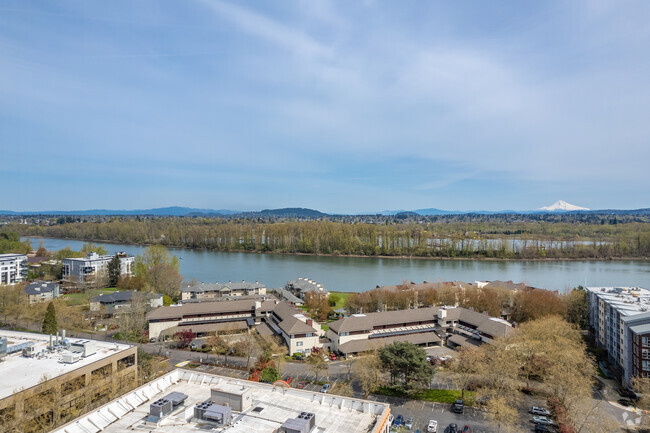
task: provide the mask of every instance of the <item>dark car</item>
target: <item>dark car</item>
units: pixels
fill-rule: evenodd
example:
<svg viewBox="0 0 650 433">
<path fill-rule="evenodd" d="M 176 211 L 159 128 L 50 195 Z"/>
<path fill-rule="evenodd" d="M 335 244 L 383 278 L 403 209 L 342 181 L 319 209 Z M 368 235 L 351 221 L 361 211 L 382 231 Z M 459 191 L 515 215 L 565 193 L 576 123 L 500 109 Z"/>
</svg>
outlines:
<svg viewBox="0 0 650 433">
<path fill-rule="evenodd" d="M 452 408 L 453 412 L 457 413 L 462 414 L 464 409 L 464 404 L 462 400 L 459 399 L 455 401 Z"/>
<path fill-rule="evenodd" d="M 537 433 L 557 433 L 557 431 L 554 427 L 546 425 L 538 424 L 535 425 L 535 430 L 533 430 Z"/>
<path fill-rule="evenodd" d="M 458 428 L 456 424 L 455 423 L 451 423 L 445 430 L 445 433 L 458 433 Z"/>
<path fill-rule="evenodd" d="M 471 433 L 471 429 L 469 425 L 466 425 L 462 428 L 461 433 Z"/>
<path fill-rule="evenodd" d="M 404 424 L 404 419 L 402 415 L 397 415 L 393 424 L 396 426 L 400 426 Z"/>
</svg>

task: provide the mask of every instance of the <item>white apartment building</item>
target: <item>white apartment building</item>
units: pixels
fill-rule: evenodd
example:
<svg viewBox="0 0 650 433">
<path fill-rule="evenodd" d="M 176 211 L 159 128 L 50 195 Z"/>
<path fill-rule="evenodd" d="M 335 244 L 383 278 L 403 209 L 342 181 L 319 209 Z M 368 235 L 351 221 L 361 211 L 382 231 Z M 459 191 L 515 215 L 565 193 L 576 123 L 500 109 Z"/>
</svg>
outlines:
<svg viewBox="0 0 650 433">
<path fill-rule="evenodd" d="M 13 284 L 21 282 L 27 278 L 28 267 L 27 256 L 20 254 L 0 254 L 0 284 Z"/>
<path fill-rule="evenodd" d="M 607 351 L 609 363 L 614 367 L 614 372 L 626 385 L 636 375 L 650 376 L 650 290 L 637 287 L 588 287 L 589 303 L 589 325 L 597 345 Z"/>
<path fill-rule="evenodd" d="M 93 282 L 99 277 L 107 274 L 109 262 L 113 259 L 114 255 L 99 255 L 93 252 L 84 258 L 68 258 L 62 260 L 62 277 L 64 281 L 76 283 Z M 121 267 L 120 274 L 129 276 L 133 275 L 134 256 L 129 256 L 124 253 L 116 253 L 120 257 Z"/>
</svg>

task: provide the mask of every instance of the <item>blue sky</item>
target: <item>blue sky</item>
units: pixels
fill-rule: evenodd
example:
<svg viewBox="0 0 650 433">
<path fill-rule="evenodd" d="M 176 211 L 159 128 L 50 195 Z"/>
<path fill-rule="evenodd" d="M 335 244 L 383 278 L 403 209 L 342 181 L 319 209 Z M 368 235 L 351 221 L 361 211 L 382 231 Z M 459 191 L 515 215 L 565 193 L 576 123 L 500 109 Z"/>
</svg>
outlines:
<svg viewBox="0 0 650 433">
<path fill-rule="evenodd" d="M 650 206 L 650 1 L 443 2 L 189 1 L 0 1 L 0 209 L 22 210 L 127 209 L 178 205 L 204 208 L 250 210 L 297 206 L 332 212 L 361 212 L 432 207 L 456 210 L 534 209 L 561 199 L 590 208 L 637 208 Z"/>
</svg>

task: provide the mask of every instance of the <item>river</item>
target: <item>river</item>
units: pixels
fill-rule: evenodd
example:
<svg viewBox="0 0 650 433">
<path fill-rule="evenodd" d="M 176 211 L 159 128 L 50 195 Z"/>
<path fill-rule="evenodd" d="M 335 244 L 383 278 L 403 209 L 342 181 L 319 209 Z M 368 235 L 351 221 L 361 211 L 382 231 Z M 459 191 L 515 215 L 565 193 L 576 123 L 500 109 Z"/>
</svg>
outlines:
<svg viewBox="0 0 650 433">
<path fill-rule="evenodd" d="M 330 290 L 356 292 L 364 291 L 383 285 L 399 284 L 405 280 L 415 282 L 497 280 L 524 282 L 534 287 L 563 290 L 585 283 L 589 286 L 637 286 L 650 288 L 650 261 L 627 260 L 623 261 L 518 261 L 492 260 L 444 260 L 392 258 L 264 254 L 233 252 L 222 252 L 176 248 L 170 248 L 170 252 L 180 259 L 180 272 L 186 280 L 193 278 L 202 282 L 258 281 L 271 288 L 283 286 L 287 281 L 306 276 L 320 283 Z M 74 250 L 81 250 L 84 241 L 47 238 L 42 238 L 46 249 L 53 251 L 68 247 Z M 111 254 L 120 251 L 135 255 L 142 253 L 145 246 L 105 243 L 99 243 Z M 33 249 L 38 248 L 40 238 L 31 238 Z"/>
</svg>

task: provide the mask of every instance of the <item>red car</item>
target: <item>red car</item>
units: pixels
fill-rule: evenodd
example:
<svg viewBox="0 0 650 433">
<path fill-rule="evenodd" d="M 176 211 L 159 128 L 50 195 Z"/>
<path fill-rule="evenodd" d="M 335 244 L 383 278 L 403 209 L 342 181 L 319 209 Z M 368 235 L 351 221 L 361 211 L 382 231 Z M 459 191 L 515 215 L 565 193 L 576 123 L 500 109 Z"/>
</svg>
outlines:
<svg viewBox="0 0 650 433">
<path fill-rule="evenodd" d="M 301 381 L 297 383 L 296 388 L 301 389 L 303 389 L 305 387 L 306 383 L 305 381 Z"/>
<path fill-rule="evenodd" d="M 336 360 L 337 358 L 337 356 L 333 353 L 330 354 L 330 359 L 332 360 Z"/>
</svg>

